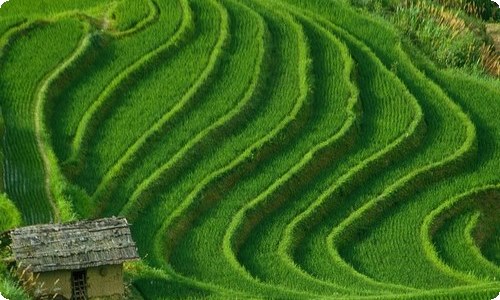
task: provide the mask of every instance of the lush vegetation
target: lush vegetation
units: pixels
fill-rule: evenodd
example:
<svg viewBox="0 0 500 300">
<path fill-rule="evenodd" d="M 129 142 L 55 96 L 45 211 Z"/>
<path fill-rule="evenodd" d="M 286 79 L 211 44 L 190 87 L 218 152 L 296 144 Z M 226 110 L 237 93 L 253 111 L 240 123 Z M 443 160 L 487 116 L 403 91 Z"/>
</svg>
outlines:
<svg viewBox="0 0 500 300">
<path fill-rule="evenodd" d="M 354 5 L 384 18 L 395 25 L 403 35 L 403 39 L 409 39 L 430 58 L 440 66 L 450 68 L 460 68 L 476 74 L 487 73 L 500 78 L 500 55 L 498 49 L 495 49 L 492 43 L 492 37 L 487 34 L 487 27 L 485 22 L 498 22 L 500 18 L 500 7 L 488 0 L 429 0 L 407 1 L 373 0 L 350 0 Z"/>
<path fill-rule="evenodd" d="M 119 215 L 128 217 L 142 260 L 125 268 L 131 297 L 149 299 L 191 298 L 374 299 L 491 299 L 500 292 L 500 113 L 500 58 L 487 44 L 479 17 L 494 21 L 497 11 L 470 1 L 310 0 L 66 0 L 30 1 L 10 0 L 0 11 L 0 129 L 2 161 L 0 207 L 0 231 L 27 224 Z M 24 297 L 4 266 L 0 265 L 0 291 L 16 300 Z"/>
</svg>

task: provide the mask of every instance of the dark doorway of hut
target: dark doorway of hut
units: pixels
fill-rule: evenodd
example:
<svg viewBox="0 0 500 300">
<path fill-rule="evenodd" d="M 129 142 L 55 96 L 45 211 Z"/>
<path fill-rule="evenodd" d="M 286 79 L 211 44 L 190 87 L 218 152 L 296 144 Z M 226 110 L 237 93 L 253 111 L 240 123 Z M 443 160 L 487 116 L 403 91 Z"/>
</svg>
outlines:
<svg viewBox="0 0 500 300">
<path fill-rule="evenodd" d="M 87 300 L 87 284 L 86 271 L 84 270 L 79 270 L 81 271 L 76 271 L 72 272 L 72 300 Z"/>
</svg>

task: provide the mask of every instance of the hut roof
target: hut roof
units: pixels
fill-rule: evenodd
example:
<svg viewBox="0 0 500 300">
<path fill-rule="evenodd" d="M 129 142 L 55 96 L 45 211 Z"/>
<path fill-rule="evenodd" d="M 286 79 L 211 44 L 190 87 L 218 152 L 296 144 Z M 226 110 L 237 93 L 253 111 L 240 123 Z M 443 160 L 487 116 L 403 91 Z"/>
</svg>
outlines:
<svg viewBox="0 0 500 300">
<path fill-rule="evenodd" d="M 44 272 L 58 270 L 75 270 L 106 265 L 120 264 L 125 261 L 139 258 L 135 244 L 132 239 L 127 219 L 114 217 L 89 221 L 81 221 L 64 224 L 52 224 L 28 226 L 10 231 L 12 241 L 11 246 L 13 254 L 18 264 L 22 267 L 27 267 L 34 272 Z"/>
</svg>

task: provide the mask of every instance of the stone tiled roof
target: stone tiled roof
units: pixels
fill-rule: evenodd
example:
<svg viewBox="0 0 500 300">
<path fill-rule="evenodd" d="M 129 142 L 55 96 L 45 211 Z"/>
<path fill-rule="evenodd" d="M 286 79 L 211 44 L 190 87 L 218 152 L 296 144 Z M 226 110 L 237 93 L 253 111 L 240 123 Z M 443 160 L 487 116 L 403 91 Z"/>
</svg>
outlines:
<svg viewBox="0 0 500 300">
<path fill-rule="evenodd" d="M 75 270 L 98 266 L 120 264 L 125 261 L 139 258 L 135 244 L 132 239 L 127 219 L 114 217 L 89 221 L 81 221 L 64 224 L 53 224 L 29 226 L 16 229 L 10 232 L 12 241 L 11 248 L 18 265 L 22 267 L 27 267 L 34 272 L 44 272 L 58 270 Z"/>
</svg>

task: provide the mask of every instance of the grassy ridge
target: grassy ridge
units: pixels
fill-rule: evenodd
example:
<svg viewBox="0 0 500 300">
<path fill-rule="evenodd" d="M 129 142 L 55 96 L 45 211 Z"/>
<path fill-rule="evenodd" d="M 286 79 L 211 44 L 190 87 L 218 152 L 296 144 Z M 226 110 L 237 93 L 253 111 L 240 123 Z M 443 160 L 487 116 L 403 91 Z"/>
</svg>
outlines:
<svg viewBox="0 0 500 300">
<path fill-rule="evenodd" d="M 476 188 L 471 191 L 453 198 L 445 202 L 426 216 L 421 228 L 423 241 L 428 255 L 445 271 L 457 275 L 459 269 L 464 273 L 473 273 L 487 277 L 497 277 L 498 268 L 485 259 L 482 255 L 478 246 L 478 242 L 472 231 L 481 229 L 478 222 L 482 216 L 484 224 L 490 223 L 487 219 L 493 217 L 491 212 L 495 211 L 495 201 L 497 186 L 485 186 L 487 187 Z M 454 244 L 453 248 L 461 248 L 463 251 L 452 253 L 450 246 Z M 469 276 L 471 280 L 474 280 L 474 276 Z M 476 232 L 476 234 L 483 236 L 480 232 Z M 435 244 L 431 240 L 436 240 Z"/>
<path fill-rule="evenodd" d="M 14 27 L 15 27 L 26 21 L 26 19 L 21 17 L 6 17 L 4 18 L 0 18 L 0 37 L 5 38 L 4 35 L 6 35 L 7 31 L 8 31 Z"/>
<path fill-rule="evenodd" d="M 358 45 L 355 50 L 351 48 L 351 53 L 355 60 L 364 62 L 358 65 L 358 86 L 364 86 L 360 91 L 360 98 L 363 108 L 363 120 L 359 142 L 353 147 L 348 156 L 342 158 L 339 163 L 334 163 L 315 183 L 315 189 L 305 190 L 305 195 L 299 196 L 311 199 L 309 205 L 301 211 L 294 211 L 296 217 L 291 220 L 286 227 L 278 250 L 289 259 L 296 259 L 305 270 L 323 279 L 327 278 L 342 285 L 356 289 L 359 284 L 365 285 L 364 290 L 368 290 L 371 285 L 373 289 L 380 290 L 381 286 L 356 274 L 346 277 L 350 272 L 342 272 L 340 278 L 338 268 L 345 268 L 341 265 L 333 267 L 323 238 L 327 223 L 322 223 L 323 218 L 327 219 L 329 225 L 337 221 L 344 211 L 352 209 L 350 202 L 339 202 L 345 197 L 351 193 L 370 174 L 386 166 L 393 159 L 397 159 L 399 151 L 417 146 L 421 137 L 423 128 L 421 111 L 415 100 L 404 88 L 380 63 L 368 49 L 362 47 Z M 347 46 L 352 48 L 355 41 L 347 39 Z M 379 85 L 379 82 L 390 81 L 392 85 Z M 370 101 L 377 94 L 386 96 L 378 98 L 374 101 Z M 312 252 L 318 250 L 313 255 L 304 251 L 306 249 Z M 407 95 L 403 99 L 395 95 Z M 400 121 L 404 115 L 406 120 Z M 383 118 L 384 122 L 377 122 Z M 399 111 L 396 115 L 394 110 Z M 331 25 L 328 29 L 332 31 Z M 305 238 L 304 242 L 301 237 Z"/>
<path fill-rule="evenodd" d="M 132 97 L 122 88 L 131 84 L 139 78 L 143 77 L 150 68 L 157 72 L 156 61 L 169 56 L 176 47 L 186 36 L 187 28 L 178 26 L 182 29 L 163 44 L 147 53 L 120 72 L 85 112 L 78 124 L 72 143 L 71 154 L 68 160 L 70 164 L 79 164 L 88 154 L 90 162 L 102 162 L 97 165 L 92 163 L 86 164 L 76 181 L 85 186 L 90 193 L 94 188 L 91 184 L 100 176 L 101 168 L 106 168 L 113 159 L 106 155 L 108 150 L 114 150 L 113 154 L 122 152 L 126 149 L 117 149 L 112 146 L 123 147 L 128 143 L 127 139 L 134 138 L 133 133 L 127 135 L 122 132 L 116 132 L 116 126 L 135 117 L 146 124 L 136 124 L 139 131 L 151 121 L 149 117 L 158 118 L 157 116 L 151 116 L 151 112 L 158 112 L 158 110 L 145 110 L 132 116 L 127 108 L 130 104 L 126 101 Z M 156 26 L 172 25 L 172 20 L 161 17 L 155 25 L 148 27 L 143 37 L 152 43 L 157 41 L 154 30 Z M 106 143 L 106 134 L 111 134 L 115 138 L 121 138 L 121 140 L 115 141 L 110 145 Z M 86 153 L 84 143 L 91 150 Z M 140 81 L 141 87 L 149 82 Z M 146 101 L 152 98 L 146 97 L 141 101 Z M 131 53 L 130 49 L 126 49 L 126 54 Z M 158 85 L 154 81 L 151 86 Z M 129 45 L 137 48 L 136 44 Z M 112 123 L 106 122 L 111 119 Z M 136 40 L 128 42 L 139 42 Z M 158 99 L 157 96 L 151 99 Z M 102 120 L 107 116 L 107 120 Z M 100 141 L 95 144 L 95 140 Z"/>
<path fill-rule="evenodd" d="M 107 2 L 103 3 L 103 1 L 95 0 L 82 0 L 77 2 L 70 0 L 60 0 L 56 1 L 35 2 L 27 1 L 8 1 L 3 4 L 0 13 L 0 19 L 15 17 L 29 18 L 34 19 L 45 18 L 69 11 L 91 11 L 97 6 L 109 3 Z"/>
<path fill-rule="evenodd" d="M 290 114 L 292 116 L 287 116 L 280 121 L 277 125 L 271 132 L 272 134 L 263 137 L 263 138 L 252 145 L 251 148 L 262 147 L 261 151 L 265 152 L 265 143 L 273 143 L 273 141 L 277 139 L 277 135 L 282 131 L 284 126 L 293 126 L 291 120 L 294 115 L 299 119 L 304 117 L 298 115 L 300 112 L 301 106 L 303 106 L 304 100 L 307 95 L 307 83 L 300 81 L 299 88 L 298 88 L 300 92 L 299 97 L 294 107 Z M 201 237 L 205 234 L 201 228 L 199 229 L 195 229 L 198 233 L 195 235 L 191 235 L 189 232 L 185 234 L 189 237 L 187 241 L 182 241 L 180 245 L 180 249 L 175 251 L 179 254 L 173 255 L 174 258 L 183 252 L 182 248 L 186 249 L 192 247 L 191 243 L 197 243 L 200 252 L 196 251 L 195 257 L 187 258 L 185 259 L 190 259 L 192 262 L 194 258 L 197 264 L 202 263 L 202 253 L 206 252 L 214 253 L 215 249 L 213 246 L 203 242 Z M 306 50 L 303 49 L 303 41 L 304 37 L 300 30 L 293 26 L 296 31 L 298 31 L 299 49 L 298 55 L 299 69 L 299 76 L 298 80 L 304 80 L 306 67 L 305 63 L 305 55 L 307 55 Z M 200 204 L 208 208 L 207 215 L 213 210 L 207 207 L 211 204 L 208 201 L 217 201 L 217 204 L 215 205 L 226 203 L 231 203 L 231 206 L 234 207 L 234 201 L 226 201 L 226 199 L 220 199 L 218 202 L 217 198 L 210 200 L 203 200 L 206 204 L 201 203 L 196 205 L 200 206 Z M 227 222 L 231 217 L 219 216 L 215 218 L 209 216 L 208 219 L 213 221 L 209 225 L 213 235 L 214 233 L 214 228 L 223 228 L 226 226 L 218 226 L 213 224 L 214 220 L 218 220 Z M 268 21 L 267 22 L 270 29 L 271 36 L 276 37 L 276 32 L 275 25 Z M 231 270 L 229 269 L 225 272 L 230 272 L 236 274 L 232 276 L 237 276 L 237 274 L 244 274 L 244 271 L 243 273 L 236 268 L 236 270 Z M 230 164 L 241 163 L 237 161 L 241 161 L 245 154 L 243 154 Z M 223 236 L 223 231 L 216 235 L 220 240 L 218 241 L 219 244 Z M 291 20 L 286 18 L 282 18 L 286 23 L 290 24 Z M 243 276 L 242 286 L 244 281 L 250 281 L 251 283 L 251 278 L 245 279 L 244 275 Z M 272 97 L 278 97 L 282 94 L 277 93 L 272 95 Z M 182 266 L 182 264 L 178 263 L 176 258 L 175 266 Z M 203 217 L 199 217 L 200 221 L 204 223 L 204 215 Z M 260 162 L 256 161 L 251 163 L 257 164 Z M 206 271 L 210 272 L 210 268 L 206 268 Z M 258 286 L 251 288 L 252 289 L 256 289 Z M 200 213 L 204 211 L 201 208 Z M 213 242 L 217 242 L 215 238 Z M 204 275 L 208 278 L 210 276 Z M 259 168 L 258 164 L 256 168 Z M 224 210 L 223 208 L 218 210 Z M 287 44 L 290 45 L 295 45 L 293 44 Z M 286 92 L 286 90 L 283 91 Z M 228 265 L 231 266 L 231 264 Z"/>
<path fill-rule="evenodd" d="M 39 86 L 34 97 L 34 110 L 35 134 L 37 145 L 43 164 L 43 170 L 45 174 L 45 189 L 48 200 L 54 208 L 54 217 L 55 221 L 67 221 L 74 218 L 75 212 L 70 199 L 71 190 L 75 188 L 66 179 L 62 173 L 56 156 L 51 146 L 51 137 L 48 131 L 46 119 L 49 118 L 54 109 L 51 100 L 56 97 L 59 91 L 69 84 L 73 76 L 78 73 L 78 66 L 85 61 L 88 52 L 93 52 L 93 43 L 95 40 L 95 35 L 89 25 L 85 24 L 83 34 L 80 43 L 70 56 L 68 57 L 46 76 Z"/>
<path fill-rule="evenodd" d="M 479 251 L 474 251 L 476 245 L 474 240 L 471 235 L 472 228 L 476 227 L 481 215 L 480 212 L 466 213 L 456 216 L 445 225 L 436 235 L 434 240 L 438 247 L 436 250 L 440 253 L 440 257 L 444 260 L 447 265 L 464 273 L 468 273 L 475 277 L 486 280 L 492 280 L 498 277 L 499 271 L 497 267 L 483 260 L 481 255 L 477 255 Z"/>
<path fill-rule="evenodd" d="M 418 194 L 418 201 L 408 201 L 396 209 L 397 213 L 391 210 L 391 221 L 385 218 L 383 228 L 376 230 L 379 232 L 383 232 L 394 237 L 395 229 L 393 226 L 400 220 L 407 220 L 414 226 L 407 226 L 413 230 L 403 235 L 399 228 L 397 236 L 405 236 L 405 245 L 410 244 L 409 240 L 414 240 L 415 245 L 421 242 L 417 239 L 419 230 L 418 225 L 432 206 L 436 206 L 439 200 L 443 197 L 449 197 L 458 191 L 462 191 L 473 188 L 477 185 L 490 183 L 494 183 L 496 180 L 495 172 L 492 172 L 498 163 L 498 159 L 495 159 L 494 152 L 490 152 L 497 147 L 491 144 L 492 140 L 488 139 L 484 134 L 490 133 L 495 131 L 496 126 L 492 117 L 487 119 L 491 121 L 487 126 L 479 120 L 473 118 L 478 129 L 478 141 L 483 150 L 476 164 L 472 164 L 465 174 L 461 175 L 446 183 L 434 186 L 428 191 Z M 489 114 L 482 108 L 481 101 L 494 101 L 489 103 L 495 103 L 494 98 L 494 94 L 489 94 L 488 88 L 483 87 L 478 90 L 477 86 L 466 95 L 462 94 L 450 93 L 454 99 L 460 100 L 461 105 L 466 105 L 467 110 L 474 116 L 480 115 L 484 117 Z M 461 84 L 475 85 L 472 81 L 462 79 Z M 452 91 L 447 84 L 439 83 L 447 88 L 448 93 Z M 423 261 L 419 265 L 419 269 L 425 270 Z M 481 96 L 472 92 L 482 90 Z M 423 255 L 415 253 L 415 257 L 424 257 Z M 422 248 L 413 246 L 414 251 Z M 408 253 L 407 249 L 400 249 L 397 251 L 404 251 Z M 380 239 L 371 234 L 379 243 Z M 411 213 L 417 214 L 411 218 Z M 390 230 L 385 226 L 388 226 L 394 229 Z M 450 79 L 450 83 L 455 82 Z M 413 272 L 411 276 L 416 276 Z"/>
<path fill-rule="evenodd" d="M 294 140 L 294 145 L 289 145 L 276 159 L 284 161 L 281 157 L 288 157 L 293 150 L 307 151 L 301 160 L 297 160 L 293 166 L 265 190 L 242 206 L 232 219 L 224 237 L 224 245 L 229 260 L 238 261 L 241 257 L 240 251 L 247 254 L 248 258 L 243 260 L 244 267 L 258 279 L 286 286 L 291 289 L 301 289 L 314 293 L 323 293 L 329 295 L 344 292 L 342 287 L 322 283 L 302 273 L 290 265 L 284 266 L 275 262 L 269 252 L 272 247 L 268 244 L 260 245 L 257 237 L 261 238 L 272 233 L 269 229 L 251 231 L 254 226 L 260 227 L 259 222 L 265 215 L 270 214 L 284 204 L 291 206 L 287 199 L 310 180 L 320 170 L 328 164 L 331 157 L 340 156 L 357 137 L 357 127 L 359 120 L 358 90 L 349 82 L 352 74 L 353 63 L 344 46 L 327 32 L 313 25 L 310 20 L 299 19 L 312 46 L 311 53 L 312 60 L 313 88 L 312 110 L 309 124 L 303 127 L 303 134 Z M 330 43 L 336 47 L 330 46 L 328 52 L 322 53 L 321 49 Z M 260 172 L 269 172 L 269 169 L 261 168 Z M 325 128 L 328 130 L 320 131 L 315 128 Z M 278 218 L 273 218 L 277 223 L 281 223 Z"/>
<path fill-rule="evenodd" d="M 413 85 L 415 84 L 409 85 L 409 86 L 412 91 L 419 91 L 415 89 L 415 85 Z M 343 23 L 343 27 L 345 23 L 346 24 L 352 23 L 352 19 L 350 19 L 350 22 L 347 22 L 347 21 Z M 388 51 L 386 51 L 385 54 L 387 55 L 388 52 L 391 53 Z M 399 273 L 392 273 L 394 274 L 398 274 L 399 276 Z M 355 30 L 355 31 L 360 29 L 352 29 Z M 414 79 L 416 77 L 413 77 L 413 81 Z M 365 253 L 365 257 L 367 257 L 366 255 Z M 370 41 L 373 42 L 373 40 Z M 432 118 L 429 119 L 432 120 Z M 335 10 L 338 11 L 340 10 Z M 404 73 L 407 74 L 409 73 Z M 426 108 L 425 106 L 424 109 Z M 383 231 L 378 231 L 381 232 Z M 354 28 L 353 26 L 352 28 Z M 387 244 L 386 242 L 385 244 Z M 418 93 L 417 94 L 418 96 Z"/>
<path fill-rule="evenodd" d="M 181 121 L 182 126 L 170 128 L 168 140 L 163 139 L 155 148 L 153 153 L 149 155 L 152 159 L 147 160 L 139 170 L 152 166 L 155 160 L 161 159 L 160 151 L 164 154 L 166 150 L 173 145 L 172 140 L 179 144 L 176 146 L 185 145 L 172 155 L 169 160 L 156 169 L 153 173 L 142 181 L 133 192 L 132 196 L 121 212 L 130 216 L 131 208 L 137 205 L 143 205 L 154 189 L 161 188 L 161 184 L 168 182 L 169 178 L 173 178 L 193 161 L 197 159 L 195 151 L 200 148 L 205 149 L 214 144 L 221 135 L 227 134 L 236 129 L 235 125 L 256 107 L 257 103 L 256 99 L 261 91 L 265 76 L 261 76 L 265 67 L 265 52 L 262 45 L 255 58 L 243 50 L 255 49 L 256 44 L 247 44 L 252 39 L 244 39 L 235 37 L 228 42 L 227 51 L 234 54 L 235 59 L 230 60 L 223 58 L 219 70 L 219 79 L 214 82 L 211 88 L 207 89 L 204 97 L 198 96 L 204 100 L 187 116 L 191 120 L 198 120 L 198 122 L 191 122 Z M 260 40 L 265 39 L 266 31 L 262 26 L 257 26 L 249 36 L 254 35 Z M 193 138 L 188 132 L 194 130 L 200 130 Z M 238 75 L 241 81 L 231 80 Z M 233 107 L 227 105 L 234 105 L 233 100 L 240 101 Z M 253 73 L 247 72 L 253 69 Z M 248 88 L 245 92 L 243 87 Z M 247 27 L 242 27 L 247 31 Z"/>
<path fill-rule="evenodd" d="M 127 0 L 123 0 L 118 2 L 114 8 L 112 9 L 107 17 L 112 20 L 109 21 L 112 28 L 120 32 L 125 32 L 135 27 L 141 23 L 146 23 L 151 21 L 155 19 L 156 15 L 158 14 L 155 2 L 151 0 L 133 1 Z"/>
<path fill-rule="evenodd" d="M 228 32 L 227 23 L 223 21 L 219 25 L 217 38 L 213 40 L 208 40 L 202 39 L 199 43 L 195 40 L 192 44 L 188 45 L 184 56 L 175 57 L 175 63 L 182 64 L 187 60 L 193 62 L 192 68 L 203 66 L 199 73 L 194 72 L 186 68 L 190 73 L 199 75 L 186 90 L 183 85 L 186 81 L 180 73 L 174 74 L 162 73 L 172 78 L 176 78 L 177 81 L 169 80 L 167 84 L 171 85 L 178 83 L 180 87 L 176 93 L 171 95 L 167 94 L 165 98 L 179 99 L 149 128 L 146 130 L 118 161 L 100 184 L 95 192 L 93 197 L 99 197 L 99 193 L 104 189 L 109 195 L 109 187 L 106 186 L 106 181 L 116 180 L 117 173 L 125 164 L 132 163 L 134 159 L 139 159 L 139 154 L 150 145 L 158 142 L 164 134 L 168 133 L 170 140 L 172 137 L 170 131 L 173 126 L 178 120 L 180 115 L 189 114 L 191 108 L 196 105 L 199 99 L 198 95 L 204 92 L 211 83 L 217 71 L 226 44 L 228 39 Z M 211 28 L 218 28 L 214 26 L 205 26 L 203 23 L 200 27 L 199 37 L 208 35 L 202 31 Z M 163 158 L 166 153 L 165 148 L 161 146 Z M 171 69 L 182 69 L 179 67 L 167 66 Z M 164 100 L 159 106 L 153 105 L 155 107 L 159 107 L 166 104 Z M 206 56 L 206 49 L 210 49 L 210 55 Z M 204 44 L 208 41 L 213 44 Z"/>
<path fill-rule="evenodd" d="M 93 118 L 98 122 L 97 108 L 102 107 L 110 98 L 115 100 L 125 92 L 119 88 L 138 77 L 142 76 L 142 71 L 150 64 L 153 57 L 157 57 L 155 50 L 161 51 L 157 48 L 173 39 L 172 45 L 166 48 L 175 48 L 184 35 L 179 33 L 176 38 L 172 37 L 180 24 L 182 16 L 182 4 L 177 1 L 168 1 L 159 3 L 160 18 L 145 29 L 131 36 L 116 37 L 112 34 L 103 34 L 101 43 L 102 47 L 98 57 L 83 70 L 79 80 L 63 93 L 56 103 L 60 107 L 58 115 L 54 115 L 52 129 L 58 138 L 54 139 L 56 152 L 61 161 L 70 160 L 66 163 L 71 178 L 79 174 L 81 167 L 78 162 L 84 149 L 81 149 L 82 138 L 90 135 L 90 128 L 97 125 L 90 122 Z M 164 39 L 157 39 L 156 30 L 163 27 Z M 105 115 L 105 111 L 100 110 L 100 115 Z"/>
<path fill-rule="evenodd" d="M 7 129 L 5 137 L 5 151 L 6 191 L 22 213 L 25 224 L 47 222 L 53 219 L 56 213 L 46 192 L 44 167 L 39 153 L 34 129 L 35 119 L 35 94 L 38 88 L 38 84 L 50 70 L 55 68 L 60 62 L 74 50 L 82 34 L 82 27 L 77 21 L 64 21 L 31 30 L 21 38 L 16 39 L 15 43 L 11 44 L 6 52 L 20 54 L 14 57 L 8 54 L 2 61 L 1 85 L 2 95 L 2 109 Z M 34 63 L 30 58 L 33 54 L 32 49 L 42 49 L 36 54 L 41 58 Z M 34 71 L 19 73 L 19 70 L 29 69 Z M 51 47 L 45 46 L 49 40 Z"/>
</svg>

